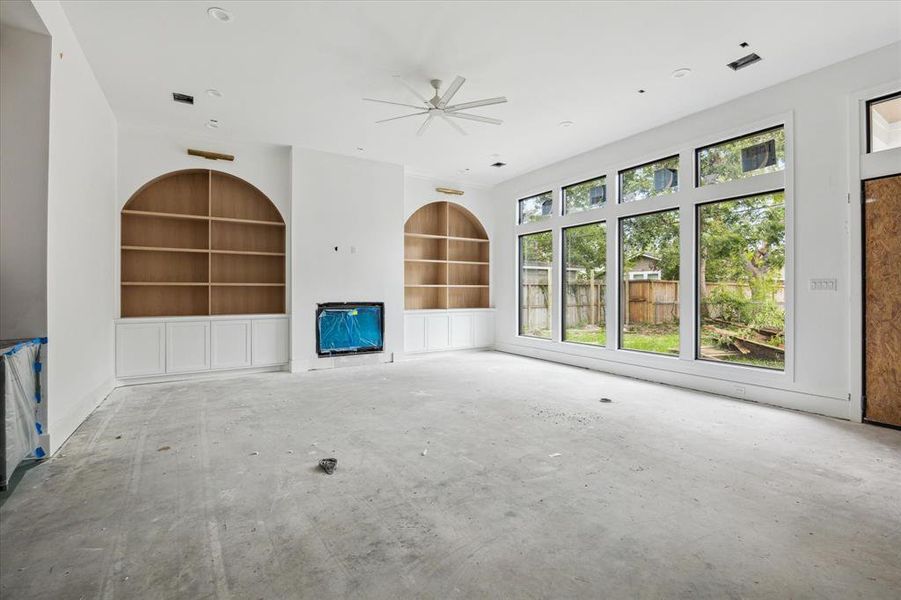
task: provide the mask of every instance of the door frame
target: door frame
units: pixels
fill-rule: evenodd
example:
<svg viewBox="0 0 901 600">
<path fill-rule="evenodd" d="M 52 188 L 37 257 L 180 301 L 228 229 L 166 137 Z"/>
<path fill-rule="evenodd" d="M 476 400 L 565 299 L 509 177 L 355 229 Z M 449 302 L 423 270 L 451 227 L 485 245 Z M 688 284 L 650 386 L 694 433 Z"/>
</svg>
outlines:
<svg viewBox="0 0 901 600">
<path fill-rule="evenodd" d="M 901 147 L 868 154 L 868 124 L 867 101 L 901 90 L 901 79 L 895 79 L 877 86 L 857 91 L 849 95 L 848 102 L 849 161 L 848 182 L 848 227 L 849 249 L 848 275 L 849 313 L 849 420 L 857 422 L 864 421 L 864 319 L 864 280 L 863 191 L 865 181 L 898 174 L 897 164 L 901 164 Z"/>
</svg>

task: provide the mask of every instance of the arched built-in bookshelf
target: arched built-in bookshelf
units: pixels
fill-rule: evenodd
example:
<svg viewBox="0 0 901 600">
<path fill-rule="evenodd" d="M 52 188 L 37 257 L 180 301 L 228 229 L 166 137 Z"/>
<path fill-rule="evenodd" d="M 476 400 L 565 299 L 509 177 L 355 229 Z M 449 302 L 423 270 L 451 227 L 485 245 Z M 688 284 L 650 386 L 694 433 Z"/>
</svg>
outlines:
<svg viewBox="0 0 901 600">
<path fill-rule="evenodd" d="M 277 314 L 285 312 L 285 223 L 275 205 L 258 189 L 238 177 L 218 171 L 194 169 L 169 173 L 147 183 L 132 196 L 121 211 L 121 317 L 193 316 L 244 314 Z"/>
<path fill-rule="evenodd" d="M 422 309 L 489 308 L 489 241 L 486 231 L 477 218 L 465 208 L 455 203 L 440 201 L 425 205 L 412 214 L 405 224 L 405 309 Z"/>
</svg>

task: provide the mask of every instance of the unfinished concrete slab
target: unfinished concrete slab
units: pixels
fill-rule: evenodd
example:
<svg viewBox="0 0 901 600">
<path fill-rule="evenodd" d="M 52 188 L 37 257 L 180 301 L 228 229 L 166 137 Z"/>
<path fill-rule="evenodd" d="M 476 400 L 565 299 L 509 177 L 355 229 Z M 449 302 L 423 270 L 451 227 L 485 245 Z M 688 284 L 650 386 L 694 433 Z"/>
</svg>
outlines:
<svg viewBox="0 0 901 600">
<path fill-rule="evenodd" d="M 297 374 L 270 374 L 223 380 L 120 388 L 83 424 L 55 458 L 27 471 L 0 509 L 0 592 L 6 598 L 691 598 L 898 598 L 901 576 L 901 432 L 827 419 L 504 354 L 486 352 L 436 357 L 398 364 Z M 336 473 L 327 476 L 317 465 L 325 456 L 339 459 Z"/>
</svg>

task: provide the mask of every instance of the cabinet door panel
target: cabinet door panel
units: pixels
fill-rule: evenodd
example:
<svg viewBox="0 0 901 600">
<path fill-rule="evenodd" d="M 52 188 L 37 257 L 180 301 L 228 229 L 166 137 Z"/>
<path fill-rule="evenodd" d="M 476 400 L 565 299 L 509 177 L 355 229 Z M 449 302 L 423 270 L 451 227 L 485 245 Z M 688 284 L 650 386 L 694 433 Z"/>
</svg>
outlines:
<svg viewBox="0 0 901 600">
<path fill-rule="evenodd" d="M 116 326 L 116 373 L 118 377 L 127 377 L 157 375 L 165 373 L 165 323 L 138 323 L 136 324 L 120 324 Z"/>
<path fill-rule="evenodd" d="M 252 321 L 252 365 L 260 366 L 284 364 L 288 362 L 289 353 L 288 348 L 288 319 L 262 319 Z"/>
<path fill-rule="evenodd" d="M 237 368 L 251 366 L 251 321 L 247 320 L 238 321 L 212 321 L 211 326 L 211 365 L 213 369 L 226 368 Z"/>
<path fill-rule="evenodd" d="M 201 371 L 210 369 L 210 325 L 209 321 L 166 322 L 166 373 L 172 373 Z"/>
</svg>

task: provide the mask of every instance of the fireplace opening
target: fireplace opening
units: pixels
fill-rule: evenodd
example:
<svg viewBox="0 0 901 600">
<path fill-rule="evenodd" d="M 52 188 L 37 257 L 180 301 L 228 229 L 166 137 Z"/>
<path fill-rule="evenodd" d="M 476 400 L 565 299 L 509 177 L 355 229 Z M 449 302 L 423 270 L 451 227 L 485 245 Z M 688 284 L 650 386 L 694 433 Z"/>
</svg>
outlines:
<svg viewBox="0 0 901 600">
<path fill-rule="evenodd" d="M 384 302 L 346 302 L 344 303 L 321 303 L 317 305 L 316 316 L 316 348 L 318 356 L 322 357 L 380 352 L 384 351 Z"/>
</svg>

